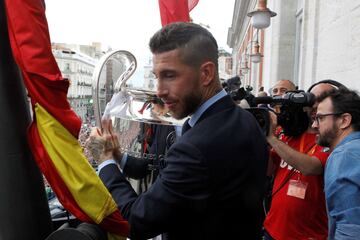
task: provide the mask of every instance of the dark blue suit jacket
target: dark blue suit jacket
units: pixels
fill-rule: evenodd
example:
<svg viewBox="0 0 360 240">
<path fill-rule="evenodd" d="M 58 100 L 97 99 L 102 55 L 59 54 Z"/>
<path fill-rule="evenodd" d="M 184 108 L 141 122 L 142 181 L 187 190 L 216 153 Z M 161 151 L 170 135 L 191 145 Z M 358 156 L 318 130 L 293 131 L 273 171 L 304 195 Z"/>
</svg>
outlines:
<svg viewBox="0 0 360 240">
<path fill-rule="evenodd" d="M 268 158 L 268 154 L 266 140 L 253 116 L 248 112 L 235 105 L 230 97 L 226 96 L 218 101 L 205 111 L 197 123 L 172 145 L 167 154 L 166 159 L 167 164 L 148 191 L 138 196 L 131 187 L 129 183 L 114 164 L 108 165 L 101 169 L 99 176 L 107 187 L 118 205 L 124 217 L 129 221 L 131 229 L 130 235 L 132 239 L 140 239 L 153 237 L 161 233 L 167 233 L 168 239 L 260 239 L 260 235 L 262 223 L 262 200 L 264 192 L 266 170 Z"/>
</svg>

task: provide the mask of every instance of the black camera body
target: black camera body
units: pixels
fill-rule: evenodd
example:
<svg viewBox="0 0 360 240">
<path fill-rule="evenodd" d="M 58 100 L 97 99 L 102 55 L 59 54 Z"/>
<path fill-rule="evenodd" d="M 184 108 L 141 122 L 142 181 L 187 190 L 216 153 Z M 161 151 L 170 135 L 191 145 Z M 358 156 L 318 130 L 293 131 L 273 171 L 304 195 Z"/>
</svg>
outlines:
<svg viewBox="0 0 360 240">
<path fill-rule="evenodd" d="M 262 129 L 264 134 L 268 135 L 270 124 L 270 119 L 269 112 L 273 106 L 278 105 L 280 106 L 280 113 L 277 113 L 277 122 L 282 127 L 284 135 L 296 137 L 305 132 L 310 124 L 308 114 L 304 111 L 304 107 L 312 107 L 315 101 L 315 96 L 311 93 L 298 90 L 286 92 L 283 96 L 265 97 L 256 97 L 251 93 L 252 89 L 250 86 L 240 88 L 241 84 L 240 78 L 234 77 L 227 80 L 223 85 L 224 88 L 232 98 L 235 101 L 246 100 L 250 107 L 246 109 L 253 114 Z M 258 107 L 259 103 L 263 107 Z"/>
<path fill-rule="evenodd" d="M 302 91 L 291 91 L 286 93 L 281 97 L 273 97 L 274 104 L 280 104 L 280 112 L 277 117 L 278 124 L 282 127 L 283 131 L 286 136 L 293 136 L 295 137 L 300 135 L 308 129 L 310 123 L 308 113 L 304 111 L 304 107 L 312 107 L 315 102 L 315 96 L 311 93 L 306 92 Z"/>
<path fill-rule="evenodd" d="M 315 96 L 311 93 L 306 92 L 298 90 L 296 91 L 292 91 L 286 92 L 283 96 L 267 97 L 256 97 L 253 99 L 255 104 L 268 104 L 272 107 L 279 105 L 280 107 L 280 113 L 277 113 L 277 120 L 278 124 L 282 127 L 283 133 L 287 136 L 293 136 L 295 137 L 301 135 L 305 131 L 306 131 L 310 123 L 309 120 L 308 114 L 304 111 L 304 107 L 312 107 L 315 101 Z"/>
</svg>

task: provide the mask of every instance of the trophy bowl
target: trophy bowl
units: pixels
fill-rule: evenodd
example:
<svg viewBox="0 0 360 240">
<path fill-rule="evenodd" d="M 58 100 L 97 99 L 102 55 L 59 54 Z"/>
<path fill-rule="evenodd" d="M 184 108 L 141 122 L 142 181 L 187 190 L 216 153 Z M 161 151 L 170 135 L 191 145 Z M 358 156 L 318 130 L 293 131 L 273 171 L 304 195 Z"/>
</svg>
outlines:
<svg viewBox="0 0 360 240">
<path fill-rule="evenodd" d="M 161 99 L 157 97 L 155 90 L 151 89 L 133 87 L 128 81 L 133 75 L 137 67 L 137 62 L 135 56 L 130 52 L 123 50 L 117 50 L 106 53 L 96 65 L 93 75 L 93 92 L 94 112 L 96 125 L 101 128 L 101 118 L 107 117 L 112 119 L 114 131 L 119 135 L 120 144 L 122 151 L 140 152 L 144 151 L 139 146 L 143 145 L 139 140 L 144 133 L 145 126 L 150 126 L 154 124 L 161 125 L 182 125 L 183 120 L 177 120 L 172 117 L 167 109 Z"/>
</svg>

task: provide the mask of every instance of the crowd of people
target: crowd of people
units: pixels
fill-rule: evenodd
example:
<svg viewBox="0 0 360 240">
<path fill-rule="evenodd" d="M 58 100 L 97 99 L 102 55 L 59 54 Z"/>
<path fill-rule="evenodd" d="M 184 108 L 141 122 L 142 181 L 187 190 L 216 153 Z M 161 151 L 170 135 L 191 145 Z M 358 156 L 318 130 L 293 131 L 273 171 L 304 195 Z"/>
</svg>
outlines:
<svg viewBox="0 0 360 240">
<path fill-rule="evenodd" d="M 93 128 L 87 141 L 90 146 L 93 141 L 102 140 L 104 150 L 96 159 L 99 166 L 99 176 L 112 195 L 122 214 L 130 222 L 130 239 L 147 239 L 158 236 L 164 239 L 277 239 L 357 239 L 360 234 L 360 163 L 360 106 L 360 98 L 358 93 L 333 80 L 323 80 L 312 85 L 307 91 L 317 97 L 312 106 L 303 109 L 307 126 L 306 130 L 296 135 L 286 135 L 276 120 L 281 108 L 269 106 L 270 131 L 265 136 L 252 114 L 238 106 L 222 88 L 218 73 L 218 46 L 211 33 L 199 25 L 191 23 L 174 23 L 161 28 L 151 39 L 149 45 L 153 55 L 153 70 L 158 82 L 157 93 L 175 119 L 188 118 L 183 127 L 181 136 L 166 150 L 165 164 L 148 190 L 142 193 L 135 192 L 128 181 L 120 163 L 126 158 L 126 153 L 119 152 L 119 136 L 113 131 L 110 119 L 102 119 L 102 129 Z M 279 80 L 268 93 L 272 96 L 281 96 L 298 88 L 289 80 Z M 263 204 L 268 178 L 273 180 L 269 209 L 264 210 Z"/>
<path fill-rule="evenodd" d="M 92 127 L 95 127 L 89 123 L 85 123 L 87 124 L 82 124 L 79 133 L 78 140 L 80 145 L 83 149 L 83 152 L 85 156 L 88 160 L 91 165 L 94 166 L 97 164 L 94 160 L 92 155 L 89 150 L 89 149 L 86 148 L 86 141 L 89 137 L 91 130 Z"/>
</svg>

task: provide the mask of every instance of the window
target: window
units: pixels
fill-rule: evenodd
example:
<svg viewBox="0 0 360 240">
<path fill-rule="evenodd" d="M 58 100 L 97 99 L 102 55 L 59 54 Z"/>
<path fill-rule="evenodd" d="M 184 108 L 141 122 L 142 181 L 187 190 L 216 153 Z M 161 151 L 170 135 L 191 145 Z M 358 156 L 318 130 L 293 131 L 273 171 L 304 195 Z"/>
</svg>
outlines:
<svg viewBox="0 0 360 240">
<path fill-rule="evenodd" d="M 65 71 L 70 71 L 71 70 L 70 67 L 70 63 L 66 63 L 65 66 Z"/>
</svg>

